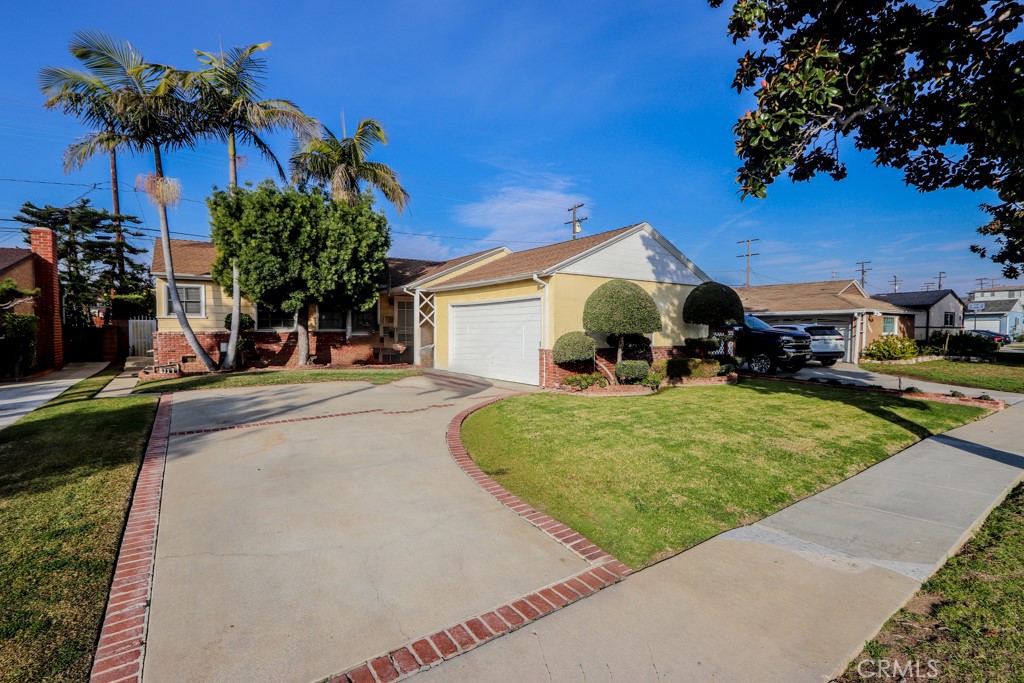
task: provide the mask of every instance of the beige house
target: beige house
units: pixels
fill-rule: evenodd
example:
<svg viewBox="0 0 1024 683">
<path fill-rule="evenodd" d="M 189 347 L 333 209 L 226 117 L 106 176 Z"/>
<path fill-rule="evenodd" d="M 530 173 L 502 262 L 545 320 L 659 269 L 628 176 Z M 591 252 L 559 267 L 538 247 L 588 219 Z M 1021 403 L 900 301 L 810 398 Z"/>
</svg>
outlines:
<svg viewBox="0 0 1024 683">
<path fill-rule="evenodd" d="M 746 312 L 759 318 L 770 325 L 783 324 L 816 324 L 833 326 L 843 335 L 846 345 L 845 362 L 856 363 L 865 347 L 882 335 L 898 335 L 913 338 L 915 311 L 905 309 L 882 300 L 870 298 L 857 280 L 830 281 L 760 286 L 737 289 Z"/>
<path fill-rule="evenodd" d="M 395 359 L 485 377 L 538 385 L 554 385 L 561 374 L 550 358 L 550 349 L 559 335 L 582 328 L 582 309 L 587 298 L 597 287 L 613 278 L 633 281 L 651 294 L 662 312 L 663 330 L 652 337 L 652 353 L 658 358 L 683 345 L 685 338 L 705 334 L 707 329 L 682 324 L 682 304 L 692 288 L 710 278 L 646 222 L 615 230 L 517 253 L 502 246 L 444 262 L 389 258 L 390 279 L 375 307 L 366 312 L 352 312 L 311 305 L 308 312 L 314 362 L 335 365 L 382 362 Z M 230 295 L 214 284 L 209 275 L 216 253 L 211 243 L 171 240 L 171 246 L 179 290 L 187 314 L 202 343 L 217 357 L 228 336 L 223 320 L 231 306 Z M 180 363 L 186 371 L 202 369 L 192 358 L 168 303 L 166 275 L 159 243 L 154 251 L 153 273 L 157 281 L 158 326 L 155 341 L 155 361 Z M 256 339 L 260 362 L 271 366 L 294 363 L 294 317 L 243 303 L 243 309 L 257 321 Z"/>
</svg>

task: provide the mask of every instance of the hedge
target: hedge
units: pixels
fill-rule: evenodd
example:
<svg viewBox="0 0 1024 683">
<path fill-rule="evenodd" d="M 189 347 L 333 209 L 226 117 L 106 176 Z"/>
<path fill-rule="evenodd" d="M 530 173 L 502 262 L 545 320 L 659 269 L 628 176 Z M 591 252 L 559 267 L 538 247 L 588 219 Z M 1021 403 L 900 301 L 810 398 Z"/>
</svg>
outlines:
<svg viewBox="0 0 1024 683">
<path fill-rule="evenodd" d="M 650 366 L 647 361 L 639 360 L 624 360 L 616 363 L 615 368 L 616 376 L 624 383 L 629 384 L 642 382 L 648 375 L 650 371 Z"/>
<path fill-rule="evenodd" d="M 36 316 L 31 314 L 0 313 L 0 367 L 0 374 L 8 374 L 19 376 L 26 374 L 35 366 L 36 359 L 37 327 L 38 322 Z"/>
<path fill-rule="evenodd" d="M 581 331 L 571 331 L 560 336 L 556 341 L 552 350 L 552 358 L 555 363 L 569 363 L 593 360 L 596 350 L 596 343 L 594 339 Z"/>
</svg>

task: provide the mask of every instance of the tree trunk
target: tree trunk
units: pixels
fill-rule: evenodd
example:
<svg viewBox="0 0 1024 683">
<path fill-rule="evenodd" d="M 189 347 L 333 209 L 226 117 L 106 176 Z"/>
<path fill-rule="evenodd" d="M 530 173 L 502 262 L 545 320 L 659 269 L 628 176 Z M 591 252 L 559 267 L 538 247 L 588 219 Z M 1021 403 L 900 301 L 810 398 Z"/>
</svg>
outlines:
<svg viewBox="0 0 1024 683">
<path fill-rule="evenodd" d="M 161 238 L 168 288 L 172 307 L 182 332 L 196 356 L 211 373 L 216 367 L 211 357 L 199 343 L 189 323 L 184 311 L 176 285 L 170 246 L 170 239 L 166 205 L 161 200 L 157 204 L 160 221 Z M 154 145 L 154 158 L 155 174 L 157 178 L 163 179 L 162 160 L 159 145 Z"/>
<path fill-rule="evenodd" d="M 623 359 L 624 345 L 625 335 L 623 334 L 618 335 L 617 352 L 617 363 L 621 362 Z"/>
<path fill-rule="evenodd" d="M 309 362 L 309 358 L 308 313 L 308 305 L 302 307 L 296 314 L 297 345 L 298 355 L 298 366 L 306 366 Z"/>
<path fill-rule="evenodd" d="M 227 354 L 224 365 L 224 370 L 234 370 L 236 363 L 236 353 L 238 340 L 240 332 L 240 296 L 239 273 L 237 265 L 237 259 L 232 258 L 232 304 L 231 321 Z M 233 193 L 237 186 L 237 161 L 234 132 L 230 132 L 228 139 L 229 169 L 229 188 Z"/>
<path fill-rule="evenodd" d="M 110 167 L 113 220 L 115 232 L 115 241 L 119 243 L 124 240 L 121 227 L 116 149 L 112 147 L 110 152 Z M 124 283 L 125 276 L 124 251 L 120 250 L 116 255 L 117 261 L 115 265 L 115 270 L 120 282 Z M 104 321 L 106 325 L 110 323 L 116 288 L 112 277 L 109 289 L 109 306 L 105 314 Z"/>
</svg>

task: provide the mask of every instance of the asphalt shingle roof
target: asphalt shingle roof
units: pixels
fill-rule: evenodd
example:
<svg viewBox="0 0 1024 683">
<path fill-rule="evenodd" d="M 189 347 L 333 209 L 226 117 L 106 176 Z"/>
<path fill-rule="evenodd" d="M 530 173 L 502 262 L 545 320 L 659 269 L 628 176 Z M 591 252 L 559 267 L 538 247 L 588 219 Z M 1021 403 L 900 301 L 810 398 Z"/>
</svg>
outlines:
<svg viewBox="0 0 1024 683">
<path fill-rule="evenodd" d="M 0 271 L 5 270 L 10 267 L 31 256 L 32 253 L 30 249 L 6 247 L 0 248 Z"/>
<path fill-rule="evenodd" d="M 854 281 L 850 280 L 816 282 L 758 286 L 737 289 L 745 309 L 753 314 L 777 312 L 875 310 L 882 312 L 901 314 L 908 312 L 890 303 L 863 296 Z"/>
<path fill-rule="evenodd" d="M 600 245 L 617 236 L 634 228 L 638 223 L 615 230 L 605 232 L 586 237 L 513 253 L 467 272 L 444 282 L 444 286 L 492 281 L 519 276 L 527 276 L 544 271 L 570 258 Z"/>
<path fill-rule="evenodd" d="M 873 298 L 885 301 L 897 306 L 908 307 L 930 307 L 937 303 L 950 294 L 956 296 L 954 291 L 949 289 L 920 291 L 875 294 Z"/>
<path fill-rule="evenodd" d="M 1020 300 L 1016 299 L 990 299 L 992 300 L 974 301 L 970 303 L 985 303 L 985 309 L 981 311 L 968 311 L 968 314 L 976 313 L 980 314 L 995 313 L 1003 313 L 1011 311 Z"/>
</svg>

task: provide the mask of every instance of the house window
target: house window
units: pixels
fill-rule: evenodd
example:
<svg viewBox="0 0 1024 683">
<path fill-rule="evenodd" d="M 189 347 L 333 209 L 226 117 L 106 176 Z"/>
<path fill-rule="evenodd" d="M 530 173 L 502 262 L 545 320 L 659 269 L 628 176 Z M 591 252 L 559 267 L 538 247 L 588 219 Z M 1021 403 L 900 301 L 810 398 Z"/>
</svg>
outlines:
<svg viewBox="0 0 1024 683">
<path fill-rule="evenodd" d="M 177 289 L 183 309 L 187 317 L 202 317 L 205 315 L 204 304 L 204 287 L 201 285 L 177 285 Z M 169 284 L 166 289 L 165 316 L 171 316 L 175 315 L 171 298 L 171 292 Z"/>
<path fill-rule="evenodd" d="M 257 316 L 256 320 L 258 329 L 281 329 L 290 330 L 295 328 L 295 314 L 274 309 L 268 306 L 257 307 Z"/>
<path fill-rule="evenodd" d="M 893 316 L 883 316 L 883 335 L 892 335 L 896 334 L 896 318 Z"/>
<path fill-rule="evenodd" d="M 944 321 L 943 325 L 946 327 L 950 327 L 955 326 L 955 312 L 944 312 Z"/>
<path fill-rule="evenodd" d="M 347 330 L 348 311 L 347 308 L 342 308 L 328 304 L 318 304 L 318 329 L 325 330 Z"/>
<path fill-rule="evenodd" d="M 357 335 L 366 335 L 375 333 L 377 326 L 377 303 L 367 311 L 353 310 L 333 304 L 318 304 L 318 329 L 325 330 L 345 330 L 348 334 Z"/>
<path fill-rule="evenodd" d="M 414 343 L 414 315 L 413 302 L 409 300 L 398 300 L 396 303 L 396 315 L 397 319 L 396 330 L 396 341 L 401 344 L 410 344 Z"/>
</svg>

